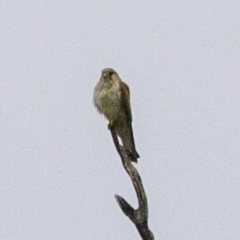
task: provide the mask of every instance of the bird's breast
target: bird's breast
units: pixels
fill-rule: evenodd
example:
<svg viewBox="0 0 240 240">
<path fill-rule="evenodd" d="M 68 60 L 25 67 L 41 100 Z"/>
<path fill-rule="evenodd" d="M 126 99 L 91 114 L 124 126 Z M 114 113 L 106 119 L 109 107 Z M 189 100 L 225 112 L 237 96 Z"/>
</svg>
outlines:
<svg viewBox="0 0 240 240">
<path fill-rule="evenodd" d="M 101 86 L 96 87 L 94 97 L 94 101 L 96 106 L 101 113 L 104 114 L 107 119 L 110 120 L 116 117 L 117 117 L 118 114 L 121 108 L 121 101 L 120 97 L 121 97 L 120 87 L 118 83 L 119 82 L 115 82 L 109 86 L 109 83 L 108 85 L 103 83 L 103 85 Z"/>
</svg>

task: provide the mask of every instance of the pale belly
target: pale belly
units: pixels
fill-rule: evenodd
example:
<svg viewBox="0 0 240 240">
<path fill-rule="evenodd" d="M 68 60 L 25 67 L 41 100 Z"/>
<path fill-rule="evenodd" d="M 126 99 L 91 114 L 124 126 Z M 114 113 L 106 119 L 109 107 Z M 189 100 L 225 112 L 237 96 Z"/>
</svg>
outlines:
<svg viewBox="0 0 240 240">
<path fill-rule="evenodd" d="M 94 96 L 94 102 L 100 113 L 104 114 L 106 118 L 110 121 L 117 118 L 121 110 L 121 101 L 120 97 L 121 93 L 119 90 L 119 86 L 118 83 L 114 83 L 109 89 L 107 86 L 102 88 L 98 87 L 96 88 Z"/>
</svg>

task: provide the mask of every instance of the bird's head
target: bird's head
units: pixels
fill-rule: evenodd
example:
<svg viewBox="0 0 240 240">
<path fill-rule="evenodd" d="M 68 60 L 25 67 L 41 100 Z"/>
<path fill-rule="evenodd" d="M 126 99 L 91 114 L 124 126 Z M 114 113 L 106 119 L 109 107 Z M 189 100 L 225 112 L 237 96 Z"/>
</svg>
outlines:
<svg viewBox="0 0 240 240">
<path fill-rule="evenodd" d="M 117 73 L 114 69 L 110 68 L 105 68 L 102 70 L 102 74 L 101 77 L 105 80 L 111 80 L 113 75 L 116 74 L 117 76 Z"/>
</svg>

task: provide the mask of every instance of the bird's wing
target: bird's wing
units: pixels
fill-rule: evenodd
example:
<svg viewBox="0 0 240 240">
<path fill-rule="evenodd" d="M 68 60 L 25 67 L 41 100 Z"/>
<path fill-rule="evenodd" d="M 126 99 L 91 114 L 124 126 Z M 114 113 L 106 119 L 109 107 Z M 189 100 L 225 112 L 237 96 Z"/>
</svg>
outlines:
<svg viewBox="0 0 240 240">
<path fill-rule="evenodd" d="M 127 119 L 127 121 L 131 123 L 132 122 L 132 118 L 130 102 L 130 91 L 128 86 L 125 82 L 121 81 L 120 84 L 121 100 L 122 100 L 121 103 L 122 107 L 125 112 Z"/>
</svg>

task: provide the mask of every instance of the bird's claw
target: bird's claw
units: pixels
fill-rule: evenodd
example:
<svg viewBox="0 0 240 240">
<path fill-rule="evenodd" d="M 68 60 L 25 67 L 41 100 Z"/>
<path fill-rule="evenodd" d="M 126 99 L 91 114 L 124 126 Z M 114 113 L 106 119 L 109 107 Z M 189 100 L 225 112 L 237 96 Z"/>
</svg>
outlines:
<svg viewBox="0 0 240 240">
<path fill-rule="evenodd" d="M 111 129 L 114 125 L 115 119 L 111 119 L 109 122 L 108 127 L 109 130 L 111 130 Z"/>
</svg>

